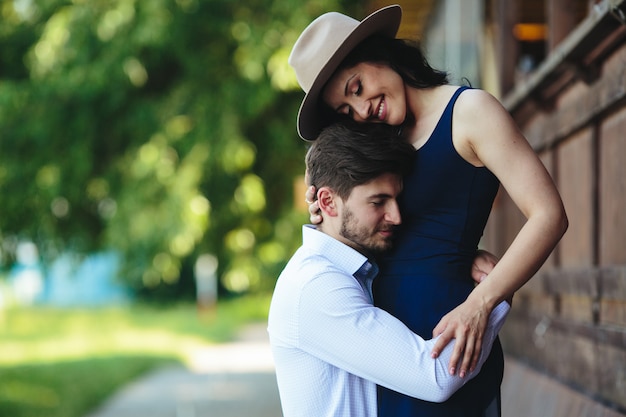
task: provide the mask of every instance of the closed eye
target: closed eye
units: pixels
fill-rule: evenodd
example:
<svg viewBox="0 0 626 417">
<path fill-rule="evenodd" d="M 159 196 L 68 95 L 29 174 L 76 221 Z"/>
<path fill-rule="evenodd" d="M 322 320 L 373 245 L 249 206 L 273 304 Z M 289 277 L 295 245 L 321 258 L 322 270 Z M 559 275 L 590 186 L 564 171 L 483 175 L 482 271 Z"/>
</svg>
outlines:
<svg viewBox="0 0 626 417">
<path fill-rule="evenodd" d="M 356 80 L 355 83 L 356 84 L 354 90 L 353 88 L 352 94 L 358 97 L 359 96 L 361 95 L 362 91 L 362 83 L 360 80 Z"/>
<path fill-rule="evenodd" d="M 348 97 L 351 95 L 357 97 L 361 95 L 363 90 L 363 86 L 361 80 L 355 74 L 346 81 L 344 92 L 344 96 Z M 354 112 L 350 105 L 344 104 L 336 108 L 337 113 L 349 116 L 353 119 Z"/>
<path fill-rule="evenodd" d="M 356 97 L 359 97 L 362 93 L 363 88 L 362 83 L 360 79 L 355 79 L 357 80 L 354 80 L 351 86 L 351 94 Z M 352 118 L 354 118 L 354 112 L 352 108 L 353 107 L 347 106 L 347 115 L 351 117 Z"/>
</svg>

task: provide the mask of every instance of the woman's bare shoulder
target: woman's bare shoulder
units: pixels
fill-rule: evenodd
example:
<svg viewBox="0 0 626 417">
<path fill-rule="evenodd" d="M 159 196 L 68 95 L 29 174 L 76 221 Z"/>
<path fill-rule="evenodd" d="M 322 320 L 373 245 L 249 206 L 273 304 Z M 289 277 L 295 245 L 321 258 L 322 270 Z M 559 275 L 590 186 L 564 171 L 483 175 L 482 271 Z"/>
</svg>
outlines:
<svg viewBox="0 0 626 417">
<path fill-rule="evenodd" d="M 460 107 L 462 107 L 467 110 L 480 110 L 481 106 L 486 106 L 489 108 L 495 107 L 504 109 L 502 105 L 498 99 L 490 93 L 482 89 L 476 88 L 468 89 L 462 92 L 457 101 Z"/>
<path fill-rule="evenodd" d="M 455 106 L 453 129 L 453 135 L 455 146 L 464 159 L 476 166 L 484 165 L 485 161 L 479 155 L 486 146 L 496 150 L 496 143 L 504 143 L 511 140 L 517 140 L 520 134 L 508 111 L 492 94 L 480 89 L 471 89 L 463 92 L 459 97 Z"/>
<path fill-rule="evenodd" d="M 487 91 L 480 89 L 470 89 L 463 92 L 459 97 L 455 106 L 455 120 L 469 127 L 474 127 L 479 130 L 486 129 L 491 129 L 497 125 L 510 125 L 512 121 L 509 113 L 499 100 Z"/>
</svg>

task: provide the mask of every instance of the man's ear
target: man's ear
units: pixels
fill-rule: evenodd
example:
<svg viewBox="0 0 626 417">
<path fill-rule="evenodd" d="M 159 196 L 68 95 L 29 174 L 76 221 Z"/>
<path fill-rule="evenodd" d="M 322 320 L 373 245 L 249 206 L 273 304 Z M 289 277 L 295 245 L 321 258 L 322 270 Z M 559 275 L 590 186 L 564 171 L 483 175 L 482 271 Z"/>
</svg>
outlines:
<svg viewBox="0 0 626 417">
<path fill-rule="evenodd" d="M 323 215 L 334 217 L 338 215 L 338 208 L 337 204 L 339 198 L 333 190 L 328 187 L 321 187 L 317 192 L 317 198 L 319 207 Z"/>
</svg>

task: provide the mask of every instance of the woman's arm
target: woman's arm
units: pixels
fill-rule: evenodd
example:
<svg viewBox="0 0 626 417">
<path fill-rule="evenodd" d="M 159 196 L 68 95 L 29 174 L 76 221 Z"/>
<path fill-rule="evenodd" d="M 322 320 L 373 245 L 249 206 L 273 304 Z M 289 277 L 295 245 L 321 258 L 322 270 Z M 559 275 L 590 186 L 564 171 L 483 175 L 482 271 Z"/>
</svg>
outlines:
<svg viewBox="0 0 626 417">
<path fill-rule="evenodd" d="M 507 111 L 494 97 L 481 90 L 467 90 L 460 96 L 455 109 L 453 137 L 455 146 L 464 158 L 476 166 L 485 166 L 498 177 L 502 185 L 527 220 L 512 243 L 494 268 L 460 306 L 448 313 L 434 329 L 433 334 L 441 336 L 433 351 L 435 356 L 451 339 L 456 338 L 456 348 L 450 362 L 450 371 L 456 371 L 461 357 L 460 372 L 464 373 L 473 368 L 481 344 L 488 315 L 495 305 L 509 297 L 529 280 L 545 261 L 567 229 L 568 223 L 562 201 L 554 183 L 537 155 L 524 137 Z"/>
</svg>

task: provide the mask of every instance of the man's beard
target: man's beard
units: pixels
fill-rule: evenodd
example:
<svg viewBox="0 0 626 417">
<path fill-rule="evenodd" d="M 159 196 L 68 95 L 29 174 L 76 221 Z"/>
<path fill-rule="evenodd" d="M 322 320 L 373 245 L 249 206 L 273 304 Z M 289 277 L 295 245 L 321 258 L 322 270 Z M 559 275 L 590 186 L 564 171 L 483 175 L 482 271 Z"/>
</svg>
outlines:
<svg viewBox="0 0 626 417">
<path fill-rule="evenodd" d="M 391 248 L 392 243 L 391 239 L 385 239 L 377 233 L 382 230 L 394 230 L 394 225 L 389 225 L 385 227 L 378 227 L 373 230 L 369 230 L 364 227 L 359 227 L 353 212 L 345 206 L 342 221 L 341 228 L 339 232 L 341 236 L 342 236 L 370 253 L 377 254 L 383 253 Z"/>
</svg>

